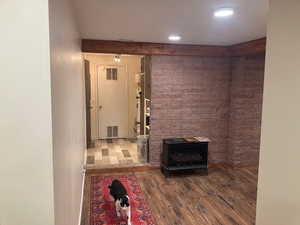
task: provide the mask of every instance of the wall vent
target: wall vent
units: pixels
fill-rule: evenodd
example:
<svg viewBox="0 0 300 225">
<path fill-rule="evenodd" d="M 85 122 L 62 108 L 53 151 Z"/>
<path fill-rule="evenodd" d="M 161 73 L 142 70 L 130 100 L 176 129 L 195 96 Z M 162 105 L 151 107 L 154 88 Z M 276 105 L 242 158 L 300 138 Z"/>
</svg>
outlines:
<svg viewBox="0 0 300 225">
<path fill-rule="evenodd" d="M 118 78 L 118 69 L 116 68 L 107 68 L 106 71 L 106 79 L 109 80 L 117 80 Z"/>
<path fill-rule="evenodd" d="M 107 137 L 112 137 L 112 127 L 107 127 Z"/>
<path fill-rule="evenodd" d="M 113 129 L 113 135 L 114 137 L 118 137 L 118 126 L 114 126 Z"/>
<path fill-rule="evenodd" d="M 107 129 L 107 137 L 111 137 L 109 138 L 114 137 L 118 137 L 118 126 L 108 126 Z"/>
</svg>

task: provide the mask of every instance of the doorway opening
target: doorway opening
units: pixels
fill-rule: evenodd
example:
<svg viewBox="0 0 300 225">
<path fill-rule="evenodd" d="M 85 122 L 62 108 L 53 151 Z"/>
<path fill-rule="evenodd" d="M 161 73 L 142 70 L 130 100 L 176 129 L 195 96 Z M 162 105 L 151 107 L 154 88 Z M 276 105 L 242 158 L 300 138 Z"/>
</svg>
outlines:
<svg viewBox="0 0 300 225">
<path fill-rule="evenodd" d="M 150 60 L 150 56 L 107 54 L 96 54 L 84 53 L 85 65 L 86 103 L 87 139 L 88 148 L 87 155 L 87 168 L 94 168 L 124 167 L 133 166 L 137 166 L 147 164 L 149 160 L 149 151 L 148 143 L 150 131 L 151 99 Z"/>
</svg>

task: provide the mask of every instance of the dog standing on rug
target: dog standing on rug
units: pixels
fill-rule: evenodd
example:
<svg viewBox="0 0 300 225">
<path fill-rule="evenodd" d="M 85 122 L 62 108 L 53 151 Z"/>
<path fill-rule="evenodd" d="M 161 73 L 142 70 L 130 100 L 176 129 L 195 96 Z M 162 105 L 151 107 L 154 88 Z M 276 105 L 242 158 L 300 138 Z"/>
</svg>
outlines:
<svg viewBox="0 0 300 225">
<path fill-rule="evenodd" d="M 123 184 L 118 180 L 113 180 L 111 185 L 109 187 L 111 196 L 113 197 L 115 202 L 116 212 L 117 216 L 120 217 L 124 212 L 128 219 L 127 222 L 128 225 L 131 225 L 131 213 L 130 209 L 129 198 L 127 194 L 127 192 Z"/>
</svg>

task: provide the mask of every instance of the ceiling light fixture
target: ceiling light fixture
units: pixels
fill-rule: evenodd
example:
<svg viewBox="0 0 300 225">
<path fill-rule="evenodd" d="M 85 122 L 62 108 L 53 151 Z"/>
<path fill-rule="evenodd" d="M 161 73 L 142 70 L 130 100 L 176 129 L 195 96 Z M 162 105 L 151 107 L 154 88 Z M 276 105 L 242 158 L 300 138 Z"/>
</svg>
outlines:
<svg viewBox="0 0 300 225">
<path fill-rule="evenodd" d="M 116 55 L 114 58 L 115 63 L 116 62 L 120 62 L 121 61 L 120 56 L 121 55 Z"/>
<path fill-rule="evenodd" d="M 181 37 L 178 35 L 171 35 L 167 38 L 171 41 L 177 41 L 181 40 Z"/>
<path fill-rule="evenodd" d="M 214 12 L 214 16 L 220 18 L 229 17 L 233 15 L 234 13 L 234 12 L 233 8 L 221 8 L 219 9 Z"/>
</svg>

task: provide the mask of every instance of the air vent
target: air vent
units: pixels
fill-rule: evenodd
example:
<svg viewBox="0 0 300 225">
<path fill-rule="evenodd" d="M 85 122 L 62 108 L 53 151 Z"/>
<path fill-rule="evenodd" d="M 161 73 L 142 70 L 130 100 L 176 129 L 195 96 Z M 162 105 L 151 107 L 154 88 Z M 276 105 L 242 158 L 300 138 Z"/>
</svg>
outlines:
<svg viewBox="0 0 300 225">
<path fill-rule="evenodd" d="M 107 137 L 118 137 L 118 126 L 110 126 L 108 127 L 107 128 Z"/>
<path fill-rule="evenodd" d="M 112 80 L 117 80 L 118 78 L 118 72 L 117 68 L 113 68 L 112 71 Z"/>
<path fill-rule="evenodd" d="M 113 128 L 113 137 L 118 137 L 118 128 L 119 127 L 115 126 Z"/>
<path fill-rule="evenodd" d="M 107 137 L 112 137 L 112 127 L 107 127 Z"/>
<path fill-rule="evenodd" d="M 112 71 L 109 67 L 107 70 L 106 68 L 106 78 L 107 80 L 111 80 L 112 78 Z"/>
<path fill-rule="evenodd" d="M 117 80 L 118 78 L 118 69 L 116 68 L 107 68 L 106 71 L 106 79 L 109 80 Z"/>
</svg>

